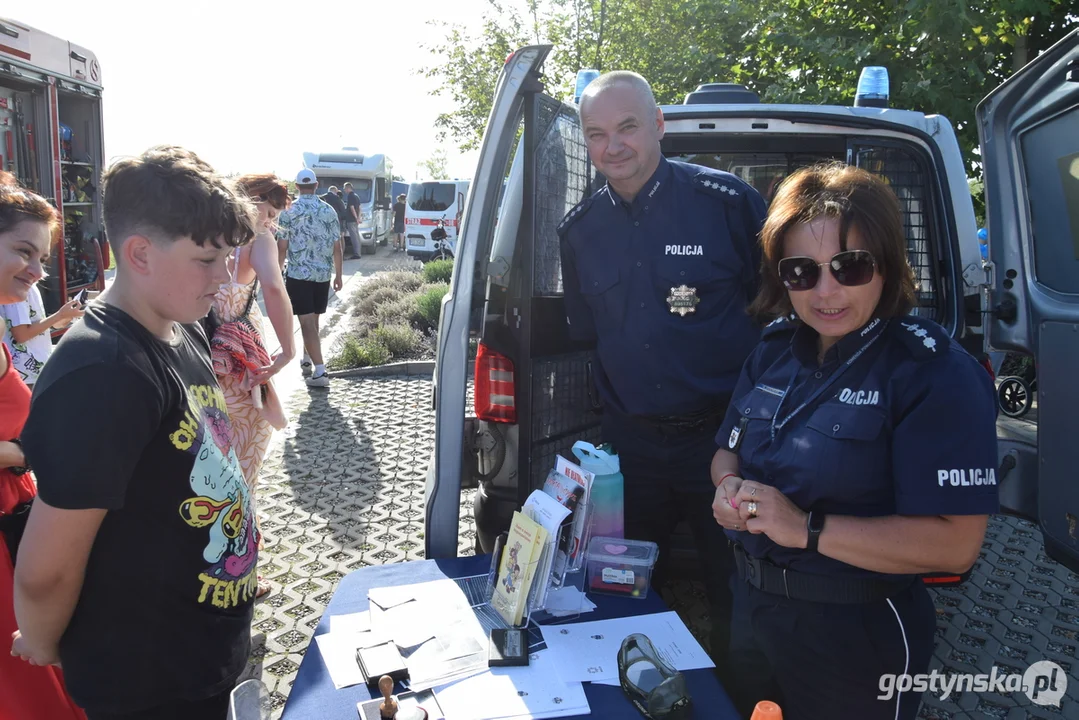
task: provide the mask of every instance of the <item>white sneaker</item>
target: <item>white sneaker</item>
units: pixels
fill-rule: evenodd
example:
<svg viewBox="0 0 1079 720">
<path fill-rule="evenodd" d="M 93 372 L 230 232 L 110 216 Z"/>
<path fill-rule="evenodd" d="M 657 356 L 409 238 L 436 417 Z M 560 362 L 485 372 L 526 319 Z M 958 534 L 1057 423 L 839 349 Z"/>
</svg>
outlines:
<svg viewBox="0 0 1079 720">
<path fill-rule="evenodd" d="M 309 377 L 305 381 L 308 387 L 329 387 L 330 383 L 330 380 L 327 374 L 324 372 L 321 374 Z"/>
<path fill-rule="evenodd" d="M 301 361 L 301 370 L 303 378 L 308 378 L 312 375 L 313 371 L 313 365 L 311 361 Z"/>
</svg>

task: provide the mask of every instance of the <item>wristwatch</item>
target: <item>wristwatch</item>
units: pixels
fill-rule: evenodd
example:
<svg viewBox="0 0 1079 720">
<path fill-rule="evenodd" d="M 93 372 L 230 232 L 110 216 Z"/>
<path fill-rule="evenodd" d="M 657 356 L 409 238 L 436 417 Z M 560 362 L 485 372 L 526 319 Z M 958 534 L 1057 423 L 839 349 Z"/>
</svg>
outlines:
<svg viewBox="0 0 1079 720">
<path fill-rule="evenodd" d="M 807 523 L 808 537 L 806 550 L 816 552 L 818 551 L 819 538 L 824 526 L 826 515 L 823 513 L 815 513 L 811 511 L 807 518 Z"/>
</svg>

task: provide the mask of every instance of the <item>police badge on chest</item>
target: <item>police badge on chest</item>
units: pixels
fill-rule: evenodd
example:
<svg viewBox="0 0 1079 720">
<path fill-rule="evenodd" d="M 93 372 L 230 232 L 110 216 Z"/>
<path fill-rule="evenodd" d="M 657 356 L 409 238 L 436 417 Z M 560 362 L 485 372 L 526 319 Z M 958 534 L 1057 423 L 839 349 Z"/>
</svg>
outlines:
<svg viewBox="0 0 1079 720">
<path fill-rule="evenodd" d="M 683 284 L 677 287 L 672 287 L 669 295 L 666 300 L 672 314 L 678 314 L 682 317 L 695 312 L 700 299 L 697 294 L 696 288 L 687 286 Z"/>
<path fill-rule="evenodd" d="M 733 452 L 737 452 L 742 442 L 745 429 L 748 424 L 748 418 L 742 416 L 732 430 L 728 440 L 728 447 Z"/>
</svg>

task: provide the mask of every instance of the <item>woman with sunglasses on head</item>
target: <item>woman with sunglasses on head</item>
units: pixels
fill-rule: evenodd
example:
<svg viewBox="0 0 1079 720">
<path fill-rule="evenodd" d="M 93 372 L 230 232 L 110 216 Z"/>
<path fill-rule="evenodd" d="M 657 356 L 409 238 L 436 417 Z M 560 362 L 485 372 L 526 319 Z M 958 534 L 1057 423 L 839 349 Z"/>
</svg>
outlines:
<svg viewBox="0 0 1079 720">
<path fill-rule="evenodd" d="M 31 391 L 23 381 L 6 346 L 0 352 L 0 638 L 9 642 L 17 628 L 13 603 L 13 587 L 15 551 L 37 489 L 18 440 L 29 414 Z M 56 209 L 41 197 L 20 187 L 10 173 L 0 171 L 0 303 L 9 304 L 25 302 L 33 286 L 44 277 L 51 249 L 60 235 L 62 225 Z M 0 719 L 45 718 L 52 720 L 85 720 L 85 715 L 68 697 L 59 668 L 35 666 L 3 650 L 0 654 Z"/>
<path fill-rule="evenodd" d="M 977 559 L 989 515 L 997 511 L 994 387 L 985 371 L 938 324 L 910 314 L 915 298 L 899 203 L 886 183 L 862 170 L 839 164 L 798 170 L 779 187 L 762 232 L 762 286 L 750 312 L 773 320 L 745 364 L 718 438 L 711 476 L 716 488 L 713 514 L 735 544 L 736 566 L 730 662 L 739 682 L 727 689 L 747 716 L 757 700 L 779 701 L 787 718 L 915 718 L 921 698 L 914 692 L 899 692 L 881 676 L 927 673 L 934 642 L 935 610 L 919 575 L 932 572 L 965 573 Z"/>
</svg>

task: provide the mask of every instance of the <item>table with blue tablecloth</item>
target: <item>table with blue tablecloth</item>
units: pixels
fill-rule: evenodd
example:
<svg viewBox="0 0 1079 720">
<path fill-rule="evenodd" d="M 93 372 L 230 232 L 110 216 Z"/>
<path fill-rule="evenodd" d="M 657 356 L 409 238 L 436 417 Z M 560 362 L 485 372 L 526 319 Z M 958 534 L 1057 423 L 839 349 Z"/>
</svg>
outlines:
<svg viewBox="0 0 1079 720">
<path fill-rule="evenodd" d="M 427 560 L 368 567 L 356 571 L 343 578 L 315 631 L 316 636 L 329 632 L 330 616 L 361 612 L 369 608 L 368 589 L 474 576 L 486 573 L 490 566 L 490 555 L 439 560 Z M 356 720 L 357 704 L 373 697 L 365 685 L 360 685 L 336 690 L 316 644 L 312 642 L 304 656 L 284 709 L 283 720 Z M 713 720 L 738 720 L 739 715 L 711 669 L 685 671 L 688 689 L 695 705 L 692 717 Z M 662 612 L 669 610 L 656 592 L 642 600 L 590 594 L 589 598 L 598 606 L 595 610 L 581 616 L 581 622 Z M 584 689 L 594 718 L 631 720 L 642 717 L 619 687 L 584 683 Z"/>
</svg>

